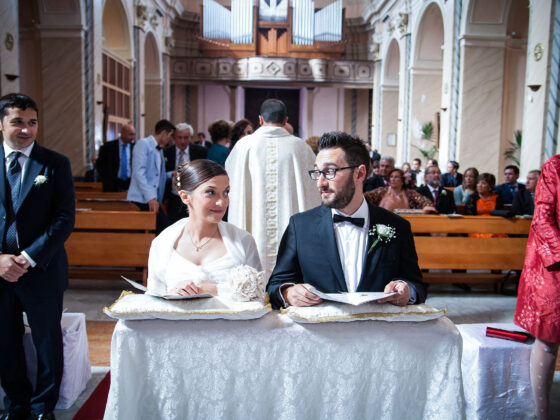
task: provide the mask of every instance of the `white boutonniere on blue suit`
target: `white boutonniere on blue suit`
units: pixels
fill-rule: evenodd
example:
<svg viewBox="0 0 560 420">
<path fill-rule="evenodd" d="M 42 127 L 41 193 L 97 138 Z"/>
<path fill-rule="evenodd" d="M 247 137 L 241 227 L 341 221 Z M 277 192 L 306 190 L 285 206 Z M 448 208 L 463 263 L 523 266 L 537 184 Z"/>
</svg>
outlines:
<svg viewBox="0 0 560 420">
<path fill-rule="evenodd" d="M 34 185 L 37 186 L 39 186 L 47 182 L 48 180 L 49 179 L 45 176 L 43 175 L 39 175 L 35 178 L 34 183 Z"/>
<path fill-rule="evenodd" d="M 375 240 L 368 250 L 368 254 L 371 253 L 379 242 L 389 243 L 392 239 L 396 237 L 396 230 L 394 227 L 382 224 L 375 224 L 369 231 L 369 236 L 376 236 Z"/>
</svg>

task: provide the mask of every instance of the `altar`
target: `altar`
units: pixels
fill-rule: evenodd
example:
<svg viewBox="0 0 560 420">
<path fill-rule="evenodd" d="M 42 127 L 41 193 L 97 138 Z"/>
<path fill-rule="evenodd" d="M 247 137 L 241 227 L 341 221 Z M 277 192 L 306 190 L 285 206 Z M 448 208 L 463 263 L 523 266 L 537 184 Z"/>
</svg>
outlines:
<svg viewBox="0 0 560 420">
<path fill-rule="evenodd" d="M 209 418 L 232 419 L 352 419 L 373 418 L 380 419 L 463 418 L 465 414 L 461 370 L 461 336 L 453 323 L 445 317 L 423 322 L 363 321 L 344 323 L 299 324 L 291 320 L 288 316 L 273 312 L 259 319 L 242 321 L 213 320 L 179 321 L 158 320 L 128 321 L 121 320 L 116 324 L 111 347 L 111 385 L 104 419 L 200 419 Z"/>
</svg>

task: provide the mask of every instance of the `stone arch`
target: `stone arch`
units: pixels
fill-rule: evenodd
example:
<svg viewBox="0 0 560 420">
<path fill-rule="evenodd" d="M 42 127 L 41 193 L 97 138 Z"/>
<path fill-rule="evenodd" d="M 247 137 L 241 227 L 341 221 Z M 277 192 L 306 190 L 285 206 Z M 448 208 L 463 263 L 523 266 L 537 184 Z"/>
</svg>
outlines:
<svg viewBox="0 0 560 420">
<path fill-rule="evenodd" d="M 437 2 L 430 2 L 423 10 L 418 21 L 416 32 L 412 66 L 411 65 L 410 137 L 409 145 L 410 149 L 407 154 L 410 159 L 417 158 L 425 159 L 420 149 L 427 152 L 433 152 L 435 147 L 439 150 L 439 135 L 442 89 L 443 59 L 443 47 L 445 39 L 444 32 L 444 21 L 442 12 Z M 434 127 L 434 138 L 427 140 L 422 138 L 422 127 L 431 122 Z M 436 153 L 435 158 L 439 157 Z"/>
<path fill-rule="evenodd" d="M 161 120 L 162 114 L 162 91 L 163 85 L 161 73 L 161 55 L 157 43 L 156 38 L 152 32 L 148 32 L 145 39 L 144 48 L 144 111 L 145 115 L 144 124 L 146 134 L 151 133 L 157 121 Z"/>
<path fill-rule="evenodd" d="M 389 42 L 386 49 L 383 62 L 380 92 L 381 107 L 380 120 L 380 145 L 379 150 L 382 155 L 390 155 L 396 158 L 399 127 L 398 121 L 400 104 L 399 103 L 399 94 L 401 59 L 401 49 L 397 39 L 393 38 Z"/>
<path fill-rule="evenodd" d="M 130 35 L 130 25 L 126 10 L 123 6 L 120 0 L 106 0 L 103 10 L 102 23 L 103 40 L 102 43 L 103 48 L 112 52 L 124 60 L 131 60 L 133 57 Z"/>
</svg>

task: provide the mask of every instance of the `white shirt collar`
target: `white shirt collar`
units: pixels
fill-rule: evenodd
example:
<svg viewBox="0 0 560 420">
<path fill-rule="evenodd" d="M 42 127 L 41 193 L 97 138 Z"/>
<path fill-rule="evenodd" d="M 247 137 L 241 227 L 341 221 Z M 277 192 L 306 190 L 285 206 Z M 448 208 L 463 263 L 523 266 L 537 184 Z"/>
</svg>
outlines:
<svg viewBox="0 0 560 420">
<path fill-rule="evenodd" d="M 350 217 L 360 218 L 364 218 L 365 221 L 364 228 L 369 228 L 369 208 L 366 200 L 364 196 L 363 199 L 361 206 L 352 214 L 348 215 L 344 213 L 337 209 L 332 208 L 331 211 L 333 215 L 337 214 Z"/>
<path fill-rule="evenodd" d="M 12 149 L 4 140 L 3 144 L 4 150 L 4 156 L 7 157 L 14 151 L 18 151 L 20 152 L 28 158 L 29 158 L 32 149 L 35 143 L 36 142 L 33 142 L 28 146 L 22 149 L 16 150 L 18 149 Z"/>
</svg>

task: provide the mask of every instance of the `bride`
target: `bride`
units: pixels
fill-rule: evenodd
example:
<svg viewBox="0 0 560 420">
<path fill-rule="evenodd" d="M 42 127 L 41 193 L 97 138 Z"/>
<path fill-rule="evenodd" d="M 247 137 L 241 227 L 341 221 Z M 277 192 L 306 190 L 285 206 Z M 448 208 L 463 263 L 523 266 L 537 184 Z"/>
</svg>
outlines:
<svg viewBox="0 0 560 420">
<path fill-rule="evenodd" d="M 180 166 L 172 179 L 183 203 L 188 207 L 189 217 L 181 219 L 160 233 L 152 242 L 149 255 L 147 288 L 149 292 L 158 295 L 187 295 L 203 293 L 222 295 L 230 293 L 229 282 L 229 271 L 234 267 L 240 265 L 248 265 L 261 272 L 262 268 L 255 242 L 250 234 L 222 220 L 229 203 L 229 179 L 226 171 L 220 164 L 204 159 L 200 159 Z"/>
</svg>

